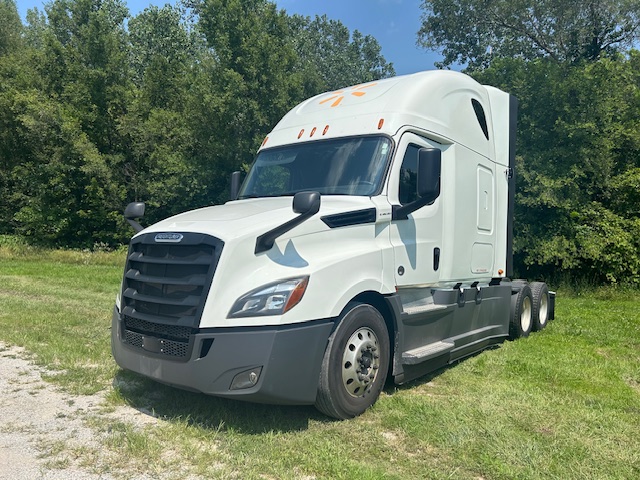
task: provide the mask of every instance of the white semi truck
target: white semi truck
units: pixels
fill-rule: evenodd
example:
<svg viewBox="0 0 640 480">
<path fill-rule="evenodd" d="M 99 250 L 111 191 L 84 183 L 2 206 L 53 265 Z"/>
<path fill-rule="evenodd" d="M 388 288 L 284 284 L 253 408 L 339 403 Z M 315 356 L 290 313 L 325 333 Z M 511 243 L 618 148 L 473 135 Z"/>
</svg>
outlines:
<svg viewBox="0 0 640 480">
<path fill-rule="evenodd" d="M 456 72 L 430 71 L 359 85 L 313 97 L 290 110 L 265 139 L 242 185 L 237 174 L 232 175 L 231 202 L 177 215 L 144 229 L 134 220 L 144 213 L 144 203 L 130 204 L 124 214 L 138 232 L 131 240 L 122 286 L 112 316 L 112 349 L 119 366 L 169 385 L 222 397 L 277 404 L 313 404 L 325 414 L 341 419 L 359 415 L 375 402 L 388 379 L 401 384 L 510 338 L 518 338 L 543 328 L 554 315 L 555 294 L 542 282 L 512 281 L 512 226 L 514 199 L 514 155 L 517 102 L 513 96 Z"/>
</svg>

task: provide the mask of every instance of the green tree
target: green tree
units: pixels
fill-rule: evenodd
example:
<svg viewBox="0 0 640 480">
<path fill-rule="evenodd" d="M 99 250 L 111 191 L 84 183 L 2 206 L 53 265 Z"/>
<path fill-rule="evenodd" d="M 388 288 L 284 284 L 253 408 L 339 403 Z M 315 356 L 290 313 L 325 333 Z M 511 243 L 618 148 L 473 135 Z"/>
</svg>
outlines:
<svg viewBox="0 0 640 480">
<path fill-rule="evenodd" d="M 640 4 L 637 0 L 567 1 L 432 0 L 423 2 L 423 24 L 417 38 L 424 47 L 441 49 L 444 59 L 440 67 L 462 62 L 476 79 L 506 90 L 519 98 L 519 120 L 517 142 L 517 176 L 515 240 L 515 264 L 522 276 L 549 278 L 560 274 L 585 278 L 595 282 L 640 282 L 640 225 L 637 190 L 640 153 L 640 97 L 637 93 L 640 85 L 638 52 L 628 49 L 640 39 Z"/>
<path fill-rule="evenodd" d="M 48 93 L 58 96 L 63 101 L 76 109 L 83 129 L 102 154 L 119 150 L 116 127 L 118 116 L 125 112 L 126 104 L 126 93 L 129 87 L 129 64 L 127 60 L 127 36 L 124 25 L 129 12 L 121 0 L 55 0 L 45 6 L 49 24 L 45 47 L 45 59 L 42 75 L 48 82 Z"/>
<path fill-rule="evenodd" d="M 491 67 L 474 74 L 479 81 L 494 85 L 512 93 L 519 99 L 519 119 L 517 149 L 517 182 L 515 240 L 516 261 L 521 275 L 547 278 L 562 273 L 596 282 L 640 282 L 640 205 L 639 201 L 640 171 L 640 52 L 632 51 L 628 57 L 620 56 L 572 65 L 560 64 L 548 58 L 527 62 L 520 59 L 502 59 L 494 61 Z"/>
<path fill-rule="evenodd" d="M 24 162 L 28 154 L 28 147 L 22 142 L 19 117 L 21 109 L 20 101 L 16 98 L 32 90 L 37 83 L 35 72 L 32 68 L 30 58 L 33 52 L 27 46 L 23 40 L 24 29 L 17 11 L 16 5 L 13 0 L 0 0 L 0 233 L 11 233 L 15 226 L 13 215 L 20 205 L 21 196 L 16 184 L 17 178 L 14 173 L 15 169 Z"/>
<path fill-rule="evenodd" d="M 149 206 L 146 222 L 152 222 L 199 205 L 204 197 L 202 183 L 197 178 L 201 172 L 192 164 L 193 134 L 188 121 L 189 111 L 185 108 L 190 102 L 195 77 L 201 73 L 201 55 L 205 54 L 203 40 L 195 34 L 195 27 L 182 8 L 166 5 L 161 8 L 151 6 L 129 21 L 130 58 L 135 86 L 130 92 L 127 113 L 121 117 L 119 128 L 125 142 L 125 161 L 124 168 L 128 200 L 144 200 Z"/>
<path fill-rule="evenodd" d="M 357 29 L 351 34 L 348 28 L 338 20 L 328 19 L 326 15 L 311 18 L 294 14 L 289 20 L 292 28 L 292 39 L 298 57 L 297 68 L 303 71 L 304 80 L 307 86 L 306 96 L 355 84 L 368 82 L 395 75 L 393 65 L 385 60 L 381 53 L 381 47 L 375 38 L 369 35 L 364 36 Z"/>
<path fill-rule="evenodd" d="M 27 23 L 24 29 L 24 37 L 26 42 L 29 46 L 41 51 L 43 50 L 46 33 L 48 28 L 46 14 L 35 7 L 27 11 L 26 17 Z"/>
<path fill-rule="evenodd" d="M 35 242 L 64 246 L 87 247 L 101 243 L 116 244 L 131 234 L 121 216 L 123 205 L 132 200 L 146 200 L 150 207 L 147 223 L 179 211 L 227 200 L 229 172 L 249 163 L 263 138 L 286 111 L 307 96 L 344 84 L 372 80 L 391 73 L 393 68 L 382 58 L 375 38 L 349 33 L 339 22 L 292 20 L 268 0 L 190 0 L 177 6 L 151 7 L 130 19 L 123 0 L 51 0 L 43 13 L 35 9 L 28 11 L 26 27 L 22 25 L 13 0 L 0 1 L 0 186 L 0 232 L 20 232 Z M 301 42 L 324 42 L 329 50 L 302 57 Z"/>
<path fill-rule="evenodd" d="M 610 54 L 620 49 L 627 49 L 640 39 L 640 3 L 636 0 L 589 0 L 585 1 L 565 0 L 517 0 L 513 1 L 495 0 L 425 0 L 422 4 L 422 26 L 418 33 L 418 43 L 425 48 L 442 51 L 444 59 L 439 66 L 448 66 L 454 63 L 467 64 L 471 69 L 489 65 L 492 59 L 502 57 L 517 57 L 527 59 L 549 57 L 560 62 L 598 59 L 603 53 Z"/>
<path fill-rule="evenodd" d="M 250 162 L 264 137 L 286 111 L 303 97 L 302 78 L 294 71 L 297 57 L 290 40 L 290 29 L 286 12 L 277 10 L 275 5 L 265 0 L 203 0 L 193 5 L 199 19 L 198 27 L 205 37 L 212 54 L 202 62 L 203 73 L 194 84 L 193 90 L 195 94 L 188 105 L 190 126 L 194 132 L 194 162 L 209 187 L 203 202 L 219 202 L 228 199 L 228 179 L 231 172 Z"/>
<path fill-rule="evenodd" d="M 17 9 L 16 5 L 14 0 L 0 0 L 0 57 L 16 51 L 21 46 L 22 40 L 22 33 L 23 27 Z"/>
<path fill-rule="evenodd" d="M 190 70 L 198 61 L 199 38 L 192 33 L 194 26 L 187 23 L 180 8 L 166 4 L 162 9 L 152 5 L 128 22 L 130 49 L 130 60 L 133 71 L 134 82 L 144 93 L 144 101 L 151 107 L 180 108 L 190 80 Z"/>
<path fill-rule="evenodd" d="M 15 182 L 21 194 L 21 207 L 15 215 L 16 231 L 30 238 L 35 243 L 60 246 L 91 247 L 97 243 L 117 244 L 122 238 L 122 231 L 118 231 L 119 216 L 113 206 L 122 204 L 121 193 L 104 158 L 83 130 L 73 110 L 54 100 L 34 92 L 19 96 L 21 112 L 18 118 L 25 144 L 29 146 L 29 155 L 26 161 L 14 168 L 14 175 L 19 179 Z"/>
<path fill-rule="evenodd" d="M 126 7 L 117 0 L 55 0 L 46 6 L 47 24 L 37 12 L 32 13 L 26 36 L 30 46 L 30 66 L 33 80 L 24 81 L 30 88 L 11 92 L 10 111 L 15 120 L 10 133 L 20 148 L 19 162 L 14 162 L 12 174 L 16 210 L 12 219 L 16 231 L 31 237 L 36 242 L 70 246 L 91 246 L 95 243 L 118 243 L 125 230 L 118 213 L 122 208 L 122 141 L 117 129 L 117 120 L 125 110 L 129 79 L 124 21 L 127 15 Z"/>
</svg>

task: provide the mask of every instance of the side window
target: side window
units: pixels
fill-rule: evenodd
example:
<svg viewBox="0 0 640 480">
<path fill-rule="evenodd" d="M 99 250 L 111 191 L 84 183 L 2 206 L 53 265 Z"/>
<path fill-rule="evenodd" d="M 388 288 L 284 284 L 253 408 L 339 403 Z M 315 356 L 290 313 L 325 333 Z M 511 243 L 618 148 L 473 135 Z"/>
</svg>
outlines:
<svg viewBox="0 0 640 480">
<path fill-rule="evenodd" d="M 410 203 L 418 198 L 417 191 L 417 176 L 418 154 L 421 147 L 414 144 L 409 144 L 405 153 L 401 167 L 400 173 L 399 190 L 399 199 L 401 204 L 404 205 Z"/>
<path fill-rule="evenodd" d="M 488 127 L 484 110 L 481 104 L 476 100 L 472 98 L 471 102 L 479 124 L 486 139 L 489 140 L 489 136 Z"/>
</svg>

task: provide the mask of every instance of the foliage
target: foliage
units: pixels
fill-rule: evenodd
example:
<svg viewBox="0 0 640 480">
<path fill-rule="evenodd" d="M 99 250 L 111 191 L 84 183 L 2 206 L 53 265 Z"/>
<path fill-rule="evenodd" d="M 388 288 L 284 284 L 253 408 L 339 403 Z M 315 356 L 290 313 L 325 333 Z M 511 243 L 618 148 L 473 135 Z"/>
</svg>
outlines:
<svg viewBox="0 0 640 480">
<path fill-rule="evenodd" d="M 519 275 L 549 279 L 570 277 L 591 283 L 619 283 L 640 284 L 640 177 L 640 53 L 632 48 L 640 39 L 640 3 L 634 0 L 572 1 L 429 0 L 422 3 L 423 23 L 417 38 L 423 47 L 441 49 L 445 60 L 438 66 L 445 67 L 457 63 L 467 64 L 467 71 L 482 83 L 493 85 L 514 95 L 519 101 L 516 170 L 515 266 Z"/>
<path fill-rule="evenodd" d="M 418 43 L 429 49 L 442 49 L 444 59 L 441 66 L 448 66 L 454 63 L 467 64 L 471 68 L 487 67 L 492 59 L 516 57 L 530 60 L 547 56 L 559 62 L 592 61 L 621 49 L 627 49 L 640 39 L 640 3 L 635 0 L 591 0 L 578 2 L 574 0 L 520 0 L 514 1 L 492 0 L 423 0 L 423 23 L 418 35 Z"/>
<path fill-rule="evenodd" d="M 638 191 L 640 183 L 640 53 L 633 51 L 627 59 L 621 56 L 566 66 L 545 58 L 529 62 L 517 59 L 495 60 L 491 67 L 475 74 L 480 81 L 491 84 L 510 92 L 519 99 L 516 230 L 516 259 L 522 275 L 552 277 L 561 271 L 596 282 L 623 282 L 640 283 L 640 213 Z"/>
<path fill-rule="evenodd" d="M 21 233 L 33 243 L 84 248 L 105 244 L 113 246 L 125 241 L 130 232 L 120 213 L 128 201 L 147 201 L 148 223 L 187 209 L 226 201 L 229 174 L 250 162 L 263 137 L 286 111 L 307 96 L 329 88 L 326 83 L 305 81 L 308 64 L 320 64 L 313 55 L 302 56 L 296 48 L 296 34 L 306 27 L 266 0 L 194 0 L 173 6 L 149 7 L 132 19 L 123 0 L 53 0 L 45 5 L 45 12 L 29 10 L 26 25 L 22 25 L 14 0 L 0 0 L 0 215 L 0 233 Z M 350 64 L 348 82 L 366 81 L 393 73 L 380 55 L 376 40 L 354 33 L 352 41 L 349 32 L 343 27 L 347 39 L 331 50 L 336 57 L 323 57 L 323 66 Z M 324 42 L 321 32 L 314 38 Z"/>
<path fill-rule="evenodd" d="M 299 66 L 302 70 L 305 84 L 312 85 L 315 91 L 323 91 L 336 90 L 343 87 L 391 76 L 395 74 L 392 64 L 386 62 L 381 53 L 381 48 L 375 39 L 369 35 L 364 36 L 356 29 L 351 36 L 347 27 L 338 20 L 328 19 L 326 15 L 313 18 L 293 15 L 290 19 L 295 49 L 300 59 Z M 308 94 L 315 93 L 311 90 Z"/>
<path fill-rule="evenodd" d="M 13 52 L 20 48 L 22 41 L 22 25 L 18 14 L 16 5 L 14 0 L 0 0 L 0 56 Z"/>
</svg>

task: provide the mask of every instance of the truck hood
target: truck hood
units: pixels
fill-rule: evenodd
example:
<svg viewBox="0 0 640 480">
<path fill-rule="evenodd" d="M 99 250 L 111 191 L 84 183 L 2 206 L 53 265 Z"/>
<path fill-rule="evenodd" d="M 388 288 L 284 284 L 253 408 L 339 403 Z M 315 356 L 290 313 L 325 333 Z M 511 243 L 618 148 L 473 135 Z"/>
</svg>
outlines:
<svg viewBox="0 0 640 480">
<path fill-rule="evenodd" d="M 248 236 L 257 236 L 298 216 L 292 209 L 293 196 L 287 197 L 259 198 L 233 201 L 222 205 L 203 208 L 183 213 L 161 221 L 145 229 L 140 233 L 165 232 L 184 232 L 205 233 L 218 238 L 225 242 Z M 320 211 L 313 218 L 299 226 L 302 230 L 299 234 L 308 234 L 319 230 L 328 228 L 323 222 L 314 220 L 326 215 L 332 215 L 372 208 L 374 204 L 370 197 L 344 196 L 322 196 Z"/>
</svg>

